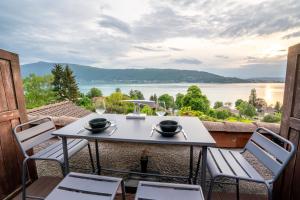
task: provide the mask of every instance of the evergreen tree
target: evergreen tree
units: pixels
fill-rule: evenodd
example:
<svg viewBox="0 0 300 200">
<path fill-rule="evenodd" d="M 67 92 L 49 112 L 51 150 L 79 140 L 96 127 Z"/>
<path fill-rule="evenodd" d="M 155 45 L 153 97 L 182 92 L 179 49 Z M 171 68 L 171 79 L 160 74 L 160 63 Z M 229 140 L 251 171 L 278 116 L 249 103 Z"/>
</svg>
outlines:
<svg viewBox="0 0 300 200">
<path fill-rule="evenodd" d="M 71 101 L 75 102 L 77 99 L 80 93 L 79 94 L 79 89 L 77 84 L 76 82 L 75 75 L 74 77 L 73 72 L 67 64 L 64 70 L 63 83 L 63 90 L 67 91 L 66 92 L 66 98 Z"/>
<path fill-rule="evenodd" d="M 63 83 L 64 71 L 63 67 L 59 64 L 55 64 L 54 67 L 51 72 L 52 72 L 54 78 L 53 79 L 52 86 L 53 84 L 53 90 L 57 95 L 59 100 L 64 100 L 66 97 L 66 92 L 63 87 Z"/>
<path fill-rule="evenodd" d="M 248 103 L 254 106 L 255 107 L 256 107 L 257 97 L 256 90 L 254 87 L 251 91 L 251 94 L 250 94 Z"/>
<path fill-rule="evenodd" d="M 150 100 L 153 101 L 157 102 L 157 96 L 158 95 L 154 94 L 150 96 Z"/>
<path fill-rule="evenodd" d="M 277 101 L 274 108 L 276 112 L 281 112 L 282 108 L 282 107 L 279 101 Z"/>
</svg>

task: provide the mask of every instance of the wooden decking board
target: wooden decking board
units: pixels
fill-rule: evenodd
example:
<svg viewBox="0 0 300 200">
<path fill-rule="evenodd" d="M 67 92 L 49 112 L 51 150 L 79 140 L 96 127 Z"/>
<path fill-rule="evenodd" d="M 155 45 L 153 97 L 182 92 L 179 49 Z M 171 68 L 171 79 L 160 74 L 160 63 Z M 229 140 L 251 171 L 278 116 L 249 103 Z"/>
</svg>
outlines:
<svg viewBox="0 0 300 200">
<path fill-rule="evenodd" d="M 36 181 L 29 186 L 27 188 L 27 194 L 30 195 L 42 197 L 46 197 L 55 187 L 62 179 L 63 178 L 58 177 L 44 176 L 46 177 L 41 177 Z M 21 200 L 21 194 L 20 194 L 13 199 L 14 200 Z"/>
<path fill-rule="evenodd" d="M 41 177 L 27 188 L 27 193 L 31 195 L 43 197 L 46 197 L 62 179 L 63 178 L 57 177 L 52 177 L 48 176 L 46 177 Z M 213 200 L 231 200 L 235 199 L 236 195 L 235 193 L 231 193 L 215 192 L 212 197 Z M 240 194 L 240 199 L 243 200 L 264 200 L 268 199 L 265 196 L 261 195 L 244 194 Z M 126 194 L 126 199 L 129 200 L 134 200 L 134 194 Z M 21 200 L 21 194 L 17 195 L 13 200 Z M 121 200 L 121 194 L 116 195 L 116 200 Z"/>
</svg>

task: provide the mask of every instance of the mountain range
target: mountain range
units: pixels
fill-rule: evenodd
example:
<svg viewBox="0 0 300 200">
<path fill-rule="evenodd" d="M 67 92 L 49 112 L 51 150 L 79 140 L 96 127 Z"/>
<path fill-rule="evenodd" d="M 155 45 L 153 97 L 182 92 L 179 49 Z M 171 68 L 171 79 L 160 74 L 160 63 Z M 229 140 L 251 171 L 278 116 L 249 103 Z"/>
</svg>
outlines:
<svg viewBox="0 0 300 200">
<path fill-rule="evenodd" d="M 75 64 L 59 63 L 63 65 L 68 64 L 75 74 L 76 78 L 79 83 L 87 83 L 91 82 L 96 83 L 179 83 L 183 82 L 190 83 L 237 83 L 260 82 L 278 82 L 278 80 L 262 79 L 243 79 L 232 77 L 226 77 L 202 71 L 190 70 L 164 69 L 153 68 L 137 69 L 116 69 L 98 68 L 94 67 Z M 50 74 L 53 67 L 56 63 L 44 62 L 37 62 L 35 63 L 25 64 L 21 66 L 21 71 L 22 77 L 26 77 L 30 74 L 33 73 L 40 76 L 43 75 Z"/>
</svg>

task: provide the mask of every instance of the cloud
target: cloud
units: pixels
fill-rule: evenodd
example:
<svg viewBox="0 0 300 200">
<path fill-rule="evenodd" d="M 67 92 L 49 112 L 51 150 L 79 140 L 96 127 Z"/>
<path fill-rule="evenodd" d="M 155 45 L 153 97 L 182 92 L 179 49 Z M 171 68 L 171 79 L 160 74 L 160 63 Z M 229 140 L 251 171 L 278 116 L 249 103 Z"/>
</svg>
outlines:
<svg viewBox="0 0 300 200">
<path fill-rule="evenodd" d="M 182 6 L 189 6 L 198 2 L 194 0 L 167 0 L 170 2 L 174 4 L 176 4 Z"/>
<path fill-rule="evenodd" d="M 184 49 L 179 48 L 169 47 L 170 50 L 177 51 L 183 51 Z"/>
<path fill-rule="evenodd" d="M 224 59 L 229 59 L 229 57 L 224 55 L 217 55 L 214 57 Z"/>
<path fill-rule="evenodd" d="M 164 51 L 161 49 L 156 49 L 147 47 L 139 46 L 133 46 L 134 48 L 145 51 L 158 52 Z"/>
<path fill-rule="evenodd" d="M 179 13 L 171 7 L 164 6 L 160 6 L 162 7 L 157 7 L 154 11 L 148 14 L 143 15 L 140 20 L 135 22 L 132 28 L 132 32 L 136 40 L 142 42 L 158 42 L 163 41 L 170 38 L 192 36 L 198 36 L 202 35 L 202 36 L 206 35 L 209 31 L 209 27 L 202 26 L 200 21 L 198 21 L 197 16 L 186 16 Z"/>
<path fill-rule="evenodd" d="M 295 0 L 279 1 L 281 0 L 275 0 L 271 1 L 264 1 L 260 3 L 256 4 L 249 5 L 241 3 L 234 6 L 226 11 L 222 16 L 226 15 L 221 22 L 225 23 L 224 31 L 220 35 L 231 37 L 234 37 L 252 35 L 266 35 L 278 32 L 285 31 L 292 28 L 300 26 L 300 17 L 299 13 L 300 5 L 299 1 Z"/>
<path fill-rule="evenodd" d="M 124 33 L 129 34 L 131 33 L 131 29 L 129 25 L 125 22 L 114 17 L 106 15 L 102 15 L 100 20 L 98 22 L 101 27 L 109 28 L 115 30 L 120 31 Z"/>
<path fill-rule="evenodd" d="M 235 68 L 226 68 L 216 67 L 202 68 L 201 70 L 213 73 L 224 76 L 233 77 L 245 78 L 266 77 L 278 77 L 280 78 L 285 76 L 286 66 L 286 61 L 280 61 L 282 62 L 264 63 L 248 64 Z"/>
<path fill-rule="evenodd" d="M 244 74 L 242 69 L 262 71 L 273 74 L 271 65 L 277 66 L 286 59 L 286 51 L 282 51 L 290 45 L 292 38 L 299 37 L 300 33 L 300 0 L 263 0 L 242 2 L 238 0 L 162 0 L 144 1 L 140 4 L 145 4 L 146 9 L 132 8 L 133 2 L 122 4 L 118 1 L 93 0 L 86 2 L 81 1 L 63 0 L 59 4 L 55 4 L 50 0 L 36 1 L 33 5 L 25 1 L 13 0 L 0 0 L 0 48 L 16 52 L 20 55 L 21 63 L 27 63 L 41 60 L 57 62 L 85 64 L 102 67 L 126 68 L 130 66 L 151 67 L 180 68 L 183 64 L 188 69 L 194 69 L 199 70 L 201 66 L 206 71 L 214 69 L 222 73 L 226 70 L 235 74 Z M 146 52 L 155 52 L 155 56 L 147 54 Z M 231 71 L 232 66 L 240 71 Z M 134 53 L 139 50 L 144 53 Z M 274 44 L 277 48 L 272 50 Z M 138 13 L 133 9 L 139 9 Z M 248 55 L 256 55 L 247 58 Z M 271 45 L 265 44 L 270 41 Z M 168 57 L 163 56 L 168 53 Z M 279 56 L 269 56 L 279 54 Z"/>
<path fill-rule="evenodd" d="M 286 55 L 277 55 L 273 56 L 264 56 L 260 57 L 256 56 L 249 56 L 245 57 L 246 62 L 251 64 L 261 64 L 265 63 L 265 64 L 269 63 L 268 64 L 285 61 L 286 59 Z"/>
<path fill-rule="evenodd" d="M 173 62 L 177 64 L 182 64 L 197 65 L 202 64 L 202 61 L 199 60 L 194 58 L 183 58 L 179 59 L 175 59 Z"/>
<path fill-rule="evenodd" d="M 298 37 L 300 37 L 300 31 L 296 31 L 298 32 L 294 32 L 290 34 L 286 35 L 283 37 L 281 38 L 284 39 L 288 39 Z"/>
</svg>

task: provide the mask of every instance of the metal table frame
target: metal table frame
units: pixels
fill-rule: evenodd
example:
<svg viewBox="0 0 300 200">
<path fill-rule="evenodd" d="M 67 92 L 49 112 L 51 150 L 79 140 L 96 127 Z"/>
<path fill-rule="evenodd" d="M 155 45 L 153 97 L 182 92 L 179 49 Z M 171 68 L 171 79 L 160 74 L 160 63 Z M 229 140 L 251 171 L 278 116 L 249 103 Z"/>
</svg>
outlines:
<svg viewBox="0 0 300 200">
<path fill-rule="evenodd" d="M 190 184 L 196 184 L 199 170 L 200 166 L 200 162 L 202 159 L 202 163 L 201 178 L 200 177 L 202 189 L 205 190 L 206 172 L 207 154 L 207 150 L 208 146 L 214 146 L 215 142 L 214 139 L 212 143 L 213 144 L 205 144 L 201 145 L 197 144 L 185 145 L 186 146 L 190 146 L 189 171 L 188 177 L 183 176 L 179 176 L 161 175 L 137 172 L 133 172 L 118 170 L 103 168 L 102 168 L 100 160 L 99 145 L 99 141 L 110 141 L 107 139 L 102 137 L 100 138 L 95 139 L 95 137 L 91 138 L 79 135 L 77 136 L 60 133 L 56 133 L 54 132 L 53 134 L 62 138 L 63 150 L 65 163 L 64 171 L 65 169 L 65 174 L 69 174 L 69 164 L 67 146 L 67 138 L 77 137 L 78 138 L 84 138 L 95 142 L 96 165 L 98 174 L 101 174 L 101 171 L 112 171 L 122 173 L 127 173 L 143 175 L 152 176 L 158 176 L 163 177 L 176 178 L 187 179 Z M 202 151 L 200 150 L 196 166 L 196 170 L 195 175 L 193 174 L 194 168 L 194 146 L 197 146 L 202 147 Z M 130 142 L 130 140 L 113 140 L 115 141 L 126 142 Z M 177 145 L 172 143 L 168 145 Z M 149 144 L 150 143 L 144 142 L 145 144 Z M 161 144 L 159 143 L 153 143 L 156 144 Z"/>
</svg>

